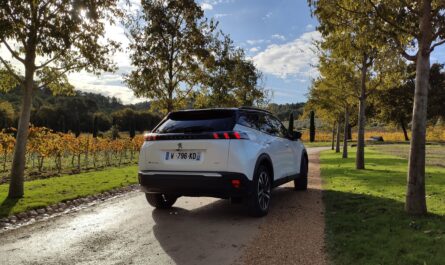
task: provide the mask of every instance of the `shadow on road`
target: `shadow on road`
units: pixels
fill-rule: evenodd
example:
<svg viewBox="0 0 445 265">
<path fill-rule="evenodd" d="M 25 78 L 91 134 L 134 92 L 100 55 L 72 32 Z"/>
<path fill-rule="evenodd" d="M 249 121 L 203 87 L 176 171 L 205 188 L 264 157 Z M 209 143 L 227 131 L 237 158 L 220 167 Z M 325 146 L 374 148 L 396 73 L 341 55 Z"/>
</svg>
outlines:
<svg viewBox="0 0 445 265">
<path fill-rule="evenodd" d="M 267 220 L 268 217 L 262 218 L 253 218 L 249 216 L 243 204 L 232 204 L 226 200 L 219 200 L 192 210 L 188 210 L 183 208 L 174 208 L 170 210 L 154 210 L 152 215 L 156 223 L 153 229 L 153 233 L 165 252 L 173 259 L 175 263 L 180 265 L 199 264 L 231 264 L 240 256 L 241 252 L 246 246 L 258 233 L 260 225 Z M 270 214 L 279 211 L 292 211 L 299 206 L 298 201 L 312 191 L 302 192 L 295 192 L 291 187 L 281 187 L 274 190 L 271 205 Z M 195 198 L 181 198 L 181 200 L 198 200 Z"/>
</svg>

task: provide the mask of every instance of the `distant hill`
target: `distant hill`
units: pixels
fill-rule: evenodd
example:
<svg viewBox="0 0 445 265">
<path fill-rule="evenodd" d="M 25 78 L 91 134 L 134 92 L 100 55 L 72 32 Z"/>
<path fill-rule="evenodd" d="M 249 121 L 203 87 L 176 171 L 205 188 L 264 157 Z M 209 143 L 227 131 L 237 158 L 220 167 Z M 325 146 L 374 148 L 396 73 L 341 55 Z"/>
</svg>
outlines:
<svg viewBox="0 0 445 265">
<path fill-rule="evenodd" d="M 90 111 L 95 111 L 109 113 L 126 108 L 130 108 L 136 110 L 147 110 L 150 106 L 149 101 L 133 104 L 123 104 L 120 99 L 114 97 L 110 97 L 95 93 L 76 91 L 74 96 L 53 96 L 51 92 L 47 89 L 43 88 L 34 92 L 33 108 L 39 108 L 43 105 L 49 104 L 56 105 L 63 101 L 79 101 L 88 102 L 88 106 L 90 107 Z M 16 111 L 19 111 L 21 100 L 21 90 L 17 88 L 7 93 L 0 93 L 0 101 L 8 101 L 13 105 Z"/>
<path fill-rule="evenodd" d="M 303 110 L 305 105 L 305 103 L 301 102 L 303 103 L 297 103 L 279 104 L 273 103 L 269 104 L 269 110 L 280 119 L 280 120 L 285 121 L 289 120 L 289 116 L 292 112 L 294 116 L 295 121 L 296 120 L 303 114 Z"/>
<path fill-rule="evenodd" d="M 45 126 L 57 131 L 91 131 L 93 120 L 97 116 L 102 129 L 106 130 L 115 122 L 117 116 L 120 121 L 126 119 L 122 117 L 123 113 L 128 116 L 144 116 L 146 120 L 155 115 L 148 113 L 150 102 L 145 102 L 134 104 L 123 104 L 117 97 L 109 97 L 99 94 L 86 92 L 76 91 L 74 96 L 55 96 L 46 88 L 34 91 L 34 96 L 31 114 L 31 123 L 37 126 Z M 21 90 L 17 88 L 7 93 L 0 93 L 0 124 L 0 128 L 12 127 L 16 127 L 20 108 L 22 95 Z M 140 128 L 145 129 L 145 125 Z"/>
</svg>

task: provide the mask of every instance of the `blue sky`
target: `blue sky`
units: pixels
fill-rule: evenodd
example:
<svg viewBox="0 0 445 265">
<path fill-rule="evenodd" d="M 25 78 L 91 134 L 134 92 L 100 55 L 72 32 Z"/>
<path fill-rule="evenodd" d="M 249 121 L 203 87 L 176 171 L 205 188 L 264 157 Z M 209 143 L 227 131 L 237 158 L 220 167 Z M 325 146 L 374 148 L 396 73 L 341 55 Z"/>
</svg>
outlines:
<svg viewBox="0 0 445 265">
<path fill-rule="evenodd" d="M 306 1 L 300 0 L 204 0 L 199 2 L 205 11 L 207 17 L 212 17 L 218 20 L 220 28 L 226 33 L 230 34 L 236 45 L 241 46 L 264 74 L 264 86 L 274 92 L 273 102 L 280 103 L 288 103 L 305 101 L 308 87 L 311 79 L 315 74 L 312 64 L 316 63 L 316 58 L 312 51 L 312 39 L 319 38 L 319 34 L 314 30 L 317 23 L 316 19 L 312 18 Z"/>
</svg>

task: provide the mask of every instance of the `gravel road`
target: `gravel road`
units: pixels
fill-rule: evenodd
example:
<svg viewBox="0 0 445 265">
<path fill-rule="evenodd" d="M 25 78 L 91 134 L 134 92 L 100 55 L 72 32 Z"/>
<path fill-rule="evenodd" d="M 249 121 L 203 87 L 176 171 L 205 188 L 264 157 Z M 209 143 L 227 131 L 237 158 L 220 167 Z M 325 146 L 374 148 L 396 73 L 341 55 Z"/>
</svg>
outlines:
<svg viewBox="0 0 445 265">
<path fill-rule="evenodd" d="M 318 152 L 324 148 L 309 148 L 310 162 L 310 175 L 309 190 L 305 192 L 294 192 L 289 184 L 274 191 L 269 215 L 265 218 L 256 219 L 246 216 L 242 205 L 231 205 L 228 201 L 209 198 L 180 198 L 173 209 L 168 211 L 156 210 L 147 204 L 143 194 L 134 192 L 82 210 L 12 230 L 0 233 L 0 264 L 160 264 L 301 264 L 325 264 L 326 258 L 323 251 L 324 243 L 324 222 L 318 161 Z"/>
</svg>

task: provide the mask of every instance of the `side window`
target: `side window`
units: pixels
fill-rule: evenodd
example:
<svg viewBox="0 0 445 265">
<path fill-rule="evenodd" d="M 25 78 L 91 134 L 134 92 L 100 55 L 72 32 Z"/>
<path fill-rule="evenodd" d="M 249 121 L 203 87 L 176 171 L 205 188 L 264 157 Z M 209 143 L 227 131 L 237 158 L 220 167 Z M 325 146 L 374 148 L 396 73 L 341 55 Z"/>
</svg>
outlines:
<svg viewBox="0 0 445 265">
<path fill-rule="evenodd" d="M 254 129 L 259 130 L 261 126 L 260 118 L 258 114 L 258 113 L 246 111 L 244 112 L 245 111 L 241 112 L 240 113 L 237 123 L 244 126 L 249 127 Z"/>
<path fill-rule="evenodd" d="M 266 114 L 260 113 L 259 114 L 259 130 L 262 132 L 273 135 L 276 135 L 276 130 L 270 120 Z"/>
<path fill-rule="evenodd" d="M 288 136 L 288 132 L 286 128 L 284 126 L 279 120 L 272 116 L 268 115 L 267 118 L 269 125 L 270 123 L 272 128 L 273 126 L 273 130 L 270 134 L 280 137 L 285 138 L 289 137 Z"/>
<path fill-rule="evenodd" d="M 258 129 L 258 125 L 257 127 L 258 121 L 258 115 L 256 115 L 256 113 L 245 111 L 247 112 L 242 111 L 244 112 L 240 112 L 240 114 L 237 123 L 244 126 L 254 129 Z"/>
<path fill-rule="evenodd" d="M 288 133 L 286 128 L 282 124 L 279 120 L 272 116 L 264 113 L 249 111 L 241 111 L 237 123 L 241 125 L 255 129 L 270 135 L 286 138 L 288 137 Z"/>
</svg>

